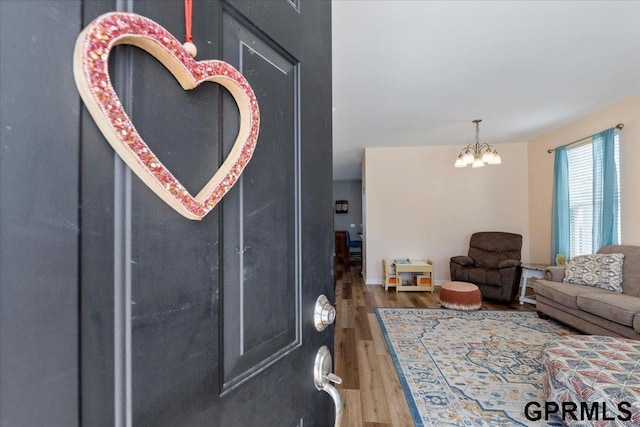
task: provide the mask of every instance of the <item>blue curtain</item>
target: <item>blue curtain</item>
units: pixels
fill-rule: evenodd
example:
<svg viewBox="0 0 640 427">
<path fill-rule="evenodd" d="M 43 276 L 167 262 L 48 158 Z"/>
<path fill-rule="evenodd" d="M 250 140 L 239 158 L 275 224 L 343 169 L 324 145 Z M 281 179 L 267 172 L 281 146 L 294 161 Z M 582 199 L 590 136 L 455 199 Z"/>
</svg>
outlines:
<svg viewBox="0 0 640 427">
<path fill-rule="evenodd" d="M 605 245 L 618 244 L 618 193 L 618 174 L 615 162 L 614 128 L 611 128 L 593 136 L 592 142 L 593 166 L 593 253 Z"/>
<path fill-rule="evenodd" d="M 569 198 L 568 164 L 566 147 L 558 147 L 555 151 L 554 178 L 552 216 L 552 254 L 551 265 L 555 265 L 555 259 L 557 254 L 562 254 L 569 255 L 570 243 L 570 221 Z"/>
</svg>

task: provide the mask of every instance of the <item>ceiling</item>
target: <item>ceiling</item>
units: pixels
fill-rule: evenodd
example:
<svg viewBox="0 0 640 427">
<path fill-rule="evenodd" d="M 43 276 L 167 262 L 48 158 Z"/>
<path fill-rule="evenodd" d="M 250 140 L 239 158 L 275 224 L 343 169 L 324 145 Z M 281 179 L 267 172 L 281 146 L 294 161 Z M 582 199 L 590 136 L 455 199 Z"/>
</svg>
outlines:
<svg viewBox="0 0 640 427">
<path fill-rule="evenodd" d="M 479 141 L 497 144 L 528 141 L 640 92 L 640 1 L 466 1 L 332 0 L 333 73 L 333 180 L 361 179 L 361 161 L 365 147 L 448 145 L 466 146 L 475 139 L 474 119 L 482 119 Z"/>
</svg>

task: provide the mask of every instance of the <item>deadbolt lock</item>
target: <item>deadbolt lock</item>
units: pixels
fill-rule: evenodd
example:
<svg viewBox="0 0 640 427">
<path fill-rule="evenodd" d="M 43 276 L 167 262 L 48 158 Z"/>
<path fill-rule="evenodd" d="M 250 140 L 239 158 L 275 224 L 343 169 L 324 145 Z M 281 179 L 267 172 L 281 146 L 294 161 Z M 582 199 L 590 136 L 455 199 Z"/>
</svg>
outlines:
<svg viewBox="0 0 640 427">
<path fill-rule="evenodd" d="M 323 331 L 326 327 L 330 325 L 334 322 L 336 315 L 336 311 L 334 306 L 330 302 L 325 295 L 320 295 L 317 300 L 315 305 L 314 312 L 314 325 L 317 331 Z"/>
</svg>

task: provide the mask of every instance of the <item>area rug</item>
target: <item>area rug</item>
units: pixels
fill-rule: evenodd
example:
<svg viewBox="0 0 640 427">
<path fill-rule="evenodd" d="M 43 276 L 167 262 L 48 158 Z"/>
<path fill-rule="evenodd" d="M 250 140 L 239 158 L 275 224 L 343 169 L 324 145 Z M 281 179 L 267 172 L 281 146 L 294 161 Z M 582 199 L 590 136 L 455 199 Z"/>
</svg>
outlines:
<svg viewBox="0 0 640 427">
<path fill-rule="evenodd" d="M 553 321 L 539 319 L 535 312 L 517 311 L 484 311 L 466 312 L 438 309 L 376 308 L 376 313 L 413 416 L 416 426 L 486 426 L 539 425 L 556 426 L 563 425 L 559 418 L 532 420 L 525 416 L 525 406 L 530 402 L 538 402 L 529 406 L 528 415 L 535 418 L 535 408 L 544 408 L 545 400 L 542 385 L 541 349 L 544 344 L 558 335 L 575 334 L 572 330 Z"/>
</svg>

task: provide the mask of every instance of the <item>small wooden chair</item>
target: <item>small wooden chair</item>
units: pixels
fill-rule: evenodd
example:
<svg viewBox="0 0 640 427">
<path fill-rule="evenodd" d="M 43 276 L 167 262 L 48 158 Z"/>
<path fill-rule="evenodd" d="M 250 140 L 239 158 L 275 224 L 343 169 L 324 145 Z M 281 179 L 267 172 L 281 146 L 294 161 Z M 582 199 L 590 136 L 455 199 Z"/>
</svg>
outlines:
<svg viewBox="0 0 640 427">
<path fill-rule="evenodd" d="M 390 287 L 397 287 L 397 281 L 395 273 L 395 269 L 393 260 L 383 260 L 382 262 L 383 280 L 383 284 L 386 291 Z"/>
</svg>

